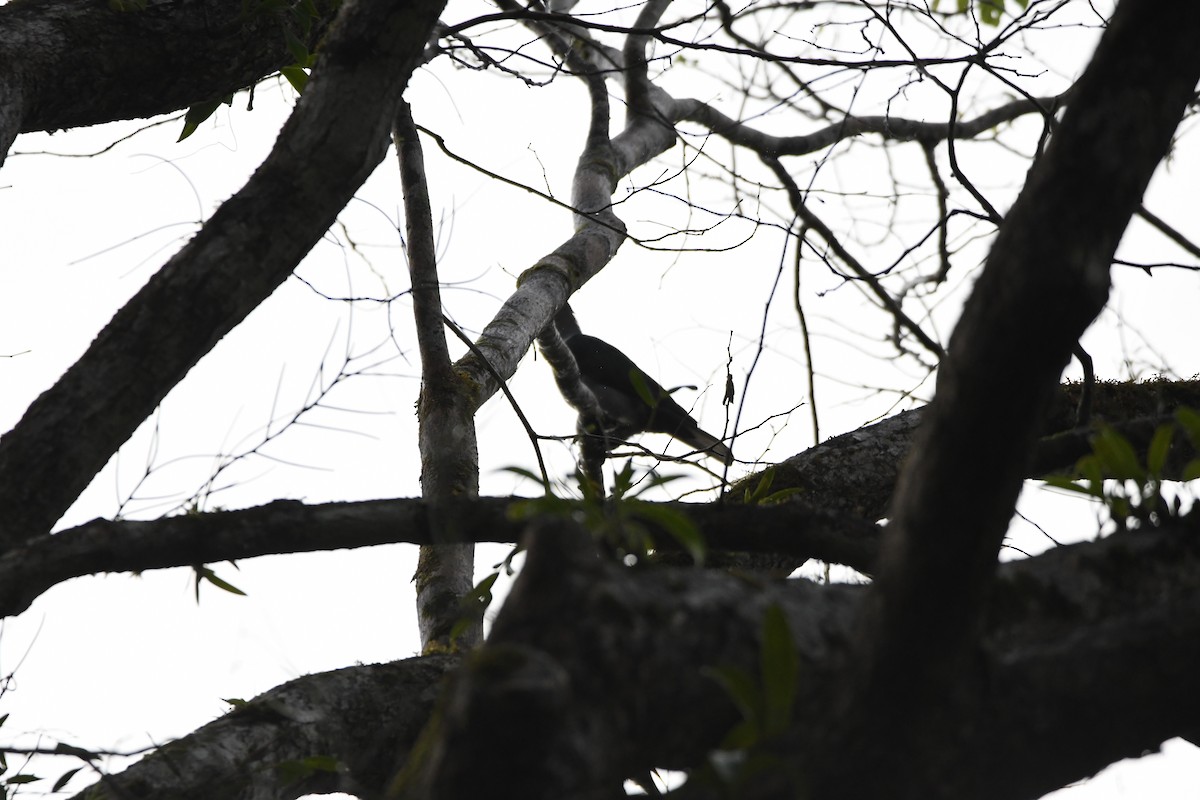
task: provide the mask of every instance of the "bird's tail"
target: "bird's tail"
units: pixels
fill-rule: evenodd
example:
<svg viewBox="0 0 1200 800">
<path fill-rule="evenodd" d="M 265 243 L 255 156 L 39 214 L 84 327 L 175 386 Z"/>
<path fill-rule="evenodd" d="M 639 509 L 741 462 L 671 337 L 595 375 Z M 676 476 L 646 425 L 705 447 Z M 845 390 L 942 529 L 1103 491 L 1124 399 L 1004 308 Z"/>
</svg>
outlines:
<svg viewBox="0 0 1200 800">
<path fill-rule="evenodd" d="M 731 465 L 735 459 L 731 450 L 725 443 L 698 427 L 689 427 L 674 434 L 675 438 L 679 439 L 699 451 L 719 459 L 726 465 Z"/>
</svg>

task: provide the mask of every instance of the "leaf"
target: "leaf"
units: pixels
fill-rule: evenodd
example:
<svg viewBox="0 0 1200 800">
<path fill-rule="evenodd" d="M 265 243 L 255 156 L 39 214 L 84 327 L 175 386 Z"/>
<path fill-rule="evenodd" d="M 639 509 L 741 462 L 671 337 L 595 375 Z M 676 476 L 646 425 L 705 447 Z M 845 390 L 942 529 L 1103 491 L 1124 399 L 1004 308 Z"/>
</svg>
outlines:
<svg viewBox="0 0 1200 800">
<path fill-rule="evenodd" d="M 493 600 L 492 588 L 499 576 L 499 571 L 495 571 L 483 579 L 468 593 L 460 599 L 461 615 L 452 627 L 448 637 L 452 643 L 465 633 L 481 619 Z"/>
<path fill-rule="evenodd" d="M 41 780 L 39 776 L 25 773 L 21 773 L 12 776 L 5 781 L 5 785 L 12 785 L 27 784 Z"/>
<path fill-rule="evenodd" d="M 318 772 L 337 772 L 339 767 L 336 759 L 330 756 L 311 756 L 304 759 L 283 761 L 275 765 L 275 769 L 279 775 L 282 782 L 288 785 L 296 783 L 310 777 Z"/>
<path fill-rule="evenodd" d="M 742 720 L 731 729 L 723 738 L 720 745 L 722 751 L 743 751 L 755 745 L 761 739 L 757 725 L 748 720 Z"/>
<path fill-rule="evenodd" d="M 205 580 L 217 587 L 227 592 L 241 596 L 246 596 L 245 592 L 216 575 L 214 571 L 206 566 L 201 566 L 196 568 L 197 576 L 196 596 L 198 601 L 199 595 L 199 584 L 201 580 Z"/>
<path fill-rule="evenodd" d="M 1093 446 L 1095 453 L 1105 477 L 1121 480 L 1132 480 L 1143 482 L 1146 478 L 1146 472 L 1139 463 L 1136 453 L 1130 441 L 1112 428 L 1106 426 L 1094 437 Z"/>
<path fill-rule="evenodd" d="M 296 66 L 287 66 L 280 69 L 280 73 L 291 85 L 297 93 L 302 94 L 307 84 L 309 76 L 305 70 Z"/>
<path fill-rule="evenodd" d="M 774 604 L 768 607 L 764 619 L 761 648 L 761 665 L 763 682 L 764 716 L 763 726 L 765 735 L 772 736 L 783 733 L 791 722 L 798 681 L 799 662 L 786 618 L 780 606 Z"/>
<path fill-rule="evenodd" d="M 99 755 L 83 748 L 68 744 L 62 743 L 58 743 L 54 749 L 54 754 L 75 756 L 89 762 L 99 759 Z"/>
<path fill-rule="evenodd" d="M 1044 480 L 1045 484 L 1051 487 L 1085 495 L 1094 498 L 1098 497 L 1097 492 L 1093 489 L 1091 485 L 1083 485 L 1076 483 L 1074 478 L 1070 476 L 1060 475 L 1049 475 Z"/>
<path fill-rule="evenodd" d="M 622 469 L 618 472 L 614 473 L 612 494 L 614 498 L 619 499 L 624 497 L 634 485 L 634 471 L 632 459 L 628 459 Z"/>
<path fill-rule="evenodd" d="M 224 97 L 196 104 L 189 108 L 184 117 L 184 127 L 177 141 L 182 141 L 192 135 L 201 123 L 208 119 L 217 109 L 221 104 L 232 105 L 233 94 Z"/>
<path fill-rule="evenodd" d="M 66 785 L 83 767 L 77 767 L 62 774 L 55 782 L 51 791 L 53 792 L 57 792 L 63 789 Z"/>
<path fill-rule="evenodd" d="M 1200 413 L 1193 409 L 1188 407 L 1181 407 L 1175 411 L 1175 417 L 1178 422 L 1184 429 L 1193 447 L 1200 449 Z"/>
<path fill-rule="evenodd" d="M 758 482 L 752 491 L 748 490 L 745 495 L 745 503 L 748 505 L 758 504 L 761 499 L 766 495 L 773 482 L 775 475 L 775 471 L 774 467 L 767 467 L 763 472 Z"/>
<path fill-rule="evenodd" d="M 697 566 L 703 566 L 707 551 L 707 544 L 699 529 L 686 514 L 674 508 L 642 502 L 637 502 L 632 509 L 634 514 L 652 522 L 667 532 L 688 554 Z"/>
<path fill-rule="evenodd" d="M 285 27 L 284 31 L 285 41 L 288 49 L 295 60 L 295 65 L 299 67 L 305 67 L 309 66 L 310 54 L 307 45 L 303 42 L 289 29 Z"/>
<path fill-rule="evenodd" d="M 724 690 L 742 714 L 744 720 L 756 723 L 761 718 L 760 707 L 761 695 L 753 677 L 746 671 L 736 667 L 706 667 L 701 670 L 702 674 L 716 681 Z"/>
<path fill-rule="evenodd" d="M 1200 459 L 1193 459 L 1186 464 L 1182 472 L 1182 479 L 1185 481 L 1200 479 Z"/>
<path fill-rule="evenodd" d="M 1175 426 L 1170 424 L 1164 424 L 1157 427 L 1147 452 L 1147 469 L 1150 475 L 1156 477 L 1161 476 L 1175 431 Z"/>
</svg>

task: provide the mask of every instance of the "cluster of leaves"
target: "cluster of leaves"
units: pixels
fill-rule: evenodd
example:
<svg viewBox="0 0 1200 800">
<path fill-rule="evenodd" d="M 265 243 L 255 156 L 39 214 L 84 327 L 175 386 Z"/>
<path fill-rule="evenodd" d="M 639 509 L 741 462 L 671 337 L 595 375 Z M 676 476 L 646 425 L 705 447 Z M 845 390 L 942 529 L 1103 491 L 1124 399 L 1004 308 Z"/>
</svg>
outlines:
<svg viewBox="0 0 1200 800">
<path fill-rule="evenodd" d="M 666 485 L 681 476 L 663 476 L 651 470 L 638 475 L 630 459 L 615 475 L 611 496 L 606 498 L 595 484 L 581 475 L 577 476 L 581 494 L 579 498 L 558 497 L 548 490 L 544 497 L 514 503 L 508 512 L 513 519 L 526 520 L 539 516 L 566 517 L 580 521 L 606 549 L 630 565 L 642 561 L 655 547 L 654 533 L 664 531 L 687 552 L 697 566 L 703 565 L 707 551 L 706 543 L 693 522 L 680 510 L 643 500 L 639 496 L 652 489 Z M 455 639 L 483 617 L 493 600 L 493 588 L 502 571 L 513 575 L 512 561 L 520 549 L 515 549 L 462 599 L 462 615 L 451 631 L 451 640 Z M 509 468 L 512 472 L 541 483 L 541 477 L 520 468 Z"/>
<path fill-rule="evenodd" d="M 581 499 L 562 498 L 549 493 L 543 497 L 515 504 L 510 513 L 517 519 L 527 519 L 537 515 L 566 516 L 579 520 L 605 547 L 630 563 L 643 559 L 655 546 L 655 531 L 665 532 L 683 548 L 697 565 L 703 565 L 707 550 L 704 539 L 690 519 L 679 510 L 641 499 L 646 492 L 664 486 L 681 477 L 677 475 L 663 476 L 652 470 L 640 473 L 635 470 L 632 459 L 614 473 L 611 496 L 605 497 L 599 487 L 581 475 L 578 479 Z"/>
<path fill-rule="evenodd" d="M 1006 0 L 957 0 L 957 12 L 962 13 L 967 13 L 974 10 L 978 19 L 985 24 L 997 27 L 1005 10 Z M 1024 9 L 1029 6 L 1029 0 L 1014 0 L 1014 3 Z M 940 4 L 935 1 L 934 5 L 935 9 Z"/>
<path fill-rule="evenodd" d="M 770 491 L 776 475 L 775 469 L 772 465 L 763 471 L 757 483 L 752 487 L 747 485 L 743 495 L 743 503 L 747 505 L 770 505 L 779 503 L 792 496 L 803 493 L 803 487 L 790 487 L 773 492 Z"/>
<path fill-rule="evenodd" d="M 783 610 L 777 605 L 770 605 L 765 612 L 760 639 L 759 672 L 757 676 L 745 669 L 730 666 L 705 668 L 705 674 L 719 683 L 738 709 L 743 719 L 727 733 L 718 750 L 710 754 L 703 779 L 713 780 L 728 789 L 737 789 L 756 773 L 779 768 L 777 758 L 763 748 L 763 744 L 785 733 L 792 723 L 800 670 L 798 655 Z"/>
<path fill-rule="evenodd" d="M 1174 423 L 1163 423 L 1154 431 L 1143 462 L 1130 441 L 1113 428 L 1103 426 L 1092 439 L 1092 452 L 1078 460 L 1073 475 L 1053 476 L 1046 479 L 1049 485 L 1097 500 L 1107 508 L 1111 519 L 1118 531 L 1147 526 L 1158 526 L 1167 518 L 1180 516 L 1182 501 L 1178 494 L 1169 500 L 1163 493 L 1164 470 L 1177 433 L 1182 432 L 1194 451 L 1200 452 L 1200 413 L 1187 407 L 1176 410 Z M 1184 465 L 1179 476 L 1184 482 L 1200 478 L 1200 457 L 1194 457 Z"/>
</svg>

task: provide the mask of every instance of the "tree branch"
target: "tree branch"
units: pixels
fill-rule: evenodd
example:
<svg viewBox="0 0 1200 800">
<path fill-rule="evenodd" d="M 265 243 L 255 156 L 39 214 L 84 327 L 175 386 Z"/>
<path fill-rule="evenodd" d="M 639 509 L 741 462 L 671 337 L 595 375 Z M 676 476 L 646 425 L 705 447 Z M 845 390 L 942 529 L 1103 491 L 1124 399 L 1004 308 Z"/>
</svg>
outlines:
<svg viewBox="0 0 1200 800">
<path fill-rule="evenodd" d="M 340 23 L 330 35 L 306 93 L 283 129 L 276 146 L 257 172 L 109 323 L 85 353 L 54 386 L 35 400 L 19 423 L 0 439 L 0 552 L 26 537 L 47 533 L 94 476 L 192 366 L 283 282 L 385 155 L 394 107 L 443 5 L 441 0 L 423 0 L 398 6 L 363 0 L 344 4 Z"/>
<path fill-rule="evenodd" d="M 835 758 L 825 741 L 839 724 L 834 688 L 848 678 L 841 662 L 869 587 L 815 585 L 802 580 L 757 585 L 722 573 L 680 569 L 668 573 L 622 568 L 594 555 L 585 535 L 560 521 L 547 521 L 530 538 L 526 566 L 494 625 L 492 635 L 453 686 L 428 747 L 406 773 L 400 797 L 465 797 L 478 795 L 486 785 L 520 786 L 524 798 L 614 797 L 623 779 L 657 766 L 692 770 L 684 797 L 779 797 L 836 786 L 842 771 L 875 757 L 858 750 Z M 1029 797 L 1095 772 L 1116 756 L 1141 753 L 1200 720 L 1200 699 L 1187 690 L 1200 658 L 1200 542 L 1192 530 L 1154 531 L 1068 547 L 1003 568 L 988 611 L 984 645 L 957 684 L 964 689 L 953 705 L 936 709 L 960 734 L 946 745 L 949 756 L 915 782 L 894 784 L 888 796 Z M 699 769 L 738 719 L 734 704 L 711 673 L 715 669 L 761 675 L 763 617 L 772 605 L 783 611 L 798 659 L 797 698 L 787 735 L 750 753 L 787 760 L 797 783 L 722 785 Z M 505 720 L 507 736 L 495 737 L 495 719 Z M 1063 741 L 1089 743 L 1064 754 Z M 1171 649 L 1171 659 L 1142 657 Z M 597 628 L 606 631 L 602 645 L 594 638 Z"/>
<path fill-rule="evenodd" d="M 459 662 L 446 655 L 416 658 L 387 664 L 359 666 L 302 677 L 265 692 L 191 734 L 161 748 L 117 775 L 104 777 L 99 783 L 75 796 L 79 800 L 120 800 L 131 797 L 169 800 L 284 800 L 310 794 L 349 793 L 365 800 L 380 798 L 391 774 L 406 759 L 434 705 L 443 678 Z"/>
<path fill-rule="evenodd" d="M 0 116 L 0 164 L 9 150 L 8 133 L 75 128 L 116 120 L 155 116 L 233 94 L 295 60 L 286 44 L 285 31 L 314 49 L 326 29 L 336 4 L 318 3 L 313 7 L 325 15 L 304 32 L 291 15 L 264 10 L 248 13 L 243 5 L 203 0 L 151 5 L 144 10 L 114 11 L 109 4 L 74 0 L 50 0 L 36 3 L 10 3 L 0 7 L 0 78 L 3 86 Z"/>
<path fill-rule="evenodd" d="M 912 141 L 930 144 L 953 139 L 972 139 L 1000 125 L 1031 113 L 1050 113 L 1068 98 L 1069 92 L 1057 96 L 1015 100 L 990 110 L 972 119 L 956 123 L 933 123 L 888 116 L 848 116 L 809 134 L 793 136 L 776 136 L 764 133 L 742 122 L 732 119 L 706 103 L 693 99 L 677 100 L 676 119 L 700 123 L 717 135 L 763 156 L 772 157 L 803 155 L 826 149 L 843 140 L 870 133 L 891 141 Z"/>
<path fill-rule="evenodd" d="M 942 753 L 926 750 L 953 733 L 912 730 L 914 715 L 927 713 L 929 704 L 950 702 L 944 691 L 959 677 L 995 567 L 997 555 L 1032 455 L 1034 442 L 1073 347 L 1107 300 L 1110 265 L 1117 245 L 1200 80 L 1200 53 L 1188 45 L 1200 35 L 1200 9 L 1179 8 L 1166 41 L 1158 8 L 1145 0 L 1122 0 L 1076 90 L 1062 122 L 1001 227 L 987 263 L 969 299 L 939 371 L 936 396 L 895 492 L 880 568 L 858 639 L 862 682 L 849 694 L 845 746 L 855 748 L 892 740 L 903 731 L 906 744 L 882 755 L 886 766 L 874 771 L 848 770 L 845 776 L 850 792 L 865 795 L 899 783 L 918 782 L 921 771 L 943 767 Z"/>
<path fill-rule="evenodd" d="M 450 633 L 462 615 L 461 601 L 474 586 L 474 549 L 458 513 L 464 499 L 478 497 L 478 450 L 472 407 L 463 384 L 452 369 L 444 330 L 432 216 L 422 149 L 409 104 L 401 100 L 395 119 L 394 134 L 402 179 L 407 237 L 407 252 L 422 370 L 422 382 L 418 408 L 422 497 L 428 502 L 434 523 L 434 545 L 421 546 L 415 578 L 417 613 L 423 651 L 451 648 Z M 462 647 L 474 646 L 482 637 L 478 623 L 460 637 Z"/>
</svg>

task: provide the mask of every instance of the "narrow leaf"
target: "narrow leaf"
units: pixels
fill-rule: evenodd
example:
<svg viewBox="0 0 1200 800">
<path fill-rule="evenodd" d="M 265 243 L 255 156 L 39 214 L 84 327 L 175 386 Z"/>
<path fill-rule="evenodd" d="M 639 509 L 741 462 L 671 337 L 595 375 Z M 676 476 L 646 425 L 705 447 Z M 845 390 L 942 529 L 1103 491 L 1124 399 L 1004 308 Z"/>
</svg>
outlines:
<svg viewBox="0 0 1200 800">
<path fill-rule="evenodd" d="M 1175 426 L 1170 424 L 1164 424 L 1157 427 L 1147 452 L 1147 470 L 1151 476 L 1158 477 L 1162 474 L 1175 430 Z"/>
<path fill-rule="evenodd" d="M 760 718 L 761 695 L 753 677 L 747 671 L 734 667 L 712 667 L 702 669 L 702 673 L 718 683 L 738 708 L 745 720 L 757 724 Z"/>
<path fill-rule="evenodd" d="M 779 735 L 786 730 L 791 721 L 798 680 L 799 664 L 794 644 L 785 615 L 779 605 L 771 605 L 765 613 L 761 647 L 761 662 L 765 713 L 764 732 L 767 736 Z"/>
<path fill-rule="evenodd" d="M 210 117 L 222 103 L 222 99 L 215 99 L 191 106 L 185 114 L 183 130 L 176 142 L 182 141 L 192 135 L 197 129 L 199 125 Z"/>
<path fill-rule="evenodd" d="M 52 793 L 62 790 L 66 785 L 83 767 L 77 767 L 62 774 L 55 782 L 52 788 Z"/>
<path fill-rule="evenodd" d="M 304 93 L 309 77 L 308 73 L 302 68 L 295 66 L 288 66 L 280 68 L 280 74 L 284 76 L 299 95 Z"/>
</svg>

